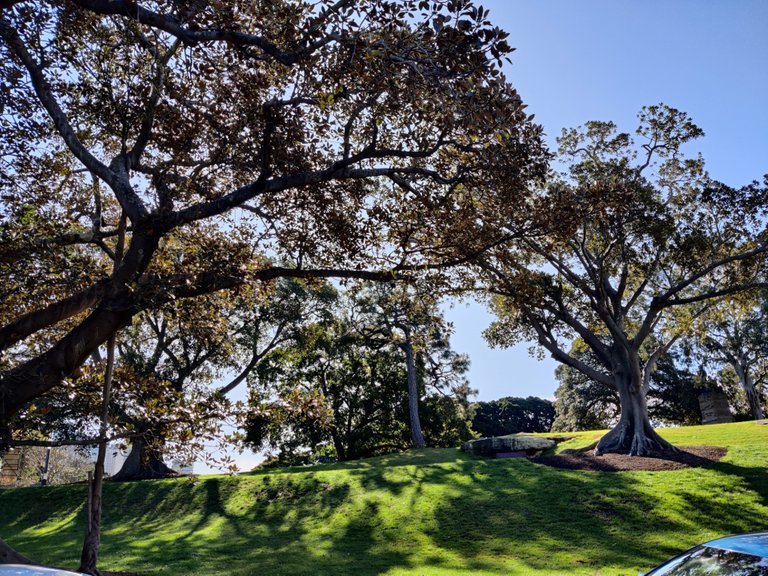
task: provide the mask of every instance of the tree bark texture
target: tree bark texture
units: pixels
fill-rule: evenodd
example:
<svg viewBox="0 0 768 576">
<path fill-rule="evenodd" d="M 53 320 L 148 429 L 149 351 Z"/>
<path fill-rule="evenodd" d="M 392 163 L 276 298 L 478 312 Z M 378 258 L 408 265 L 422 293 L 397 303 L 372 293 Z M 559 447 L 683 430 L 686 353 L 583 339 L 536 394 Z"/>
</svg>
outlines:
<svg viewBox="0 0 768 576">
<path fill-rule="evenodd" d="M 750 409 L 751 416 L 755 420 L 761 420 L 765 418 L 759 395 L 756 390 L 748 368 L 743 366 L 738 362 L 732 362 L 733 367 L 737 374 L 747 399 Z"/>
<path fill-rule="evenodd" d="M 424 448 L 426 444 L 422 433 L 419 415 L 419 398 L 416 369 L 413 348 L 409 335 L 406 332 L 406 340 L 402 347 L 405 353 L 406 357 L 407 379 L 410 423 L 413 444 L 415 448 Z"/>
<path fill-rule="evenodd" d="M 130 452 L 126 460 L 118 472 L 110 478 L 113 481 L 130 481 L 168 478 L 180 475 L 164 463 L 161 452 L 158 448 L 148 443 L 142 437 L 138 437 L 133 440 Z"/>
<path fill-rule="evenodd" d="M 614 428 L 601 438 L 594 451 L 598 455 L 609 453 L 628 454 L 634 456 L 649 456 L 659 452 L 672 451 L 677 450 L 674 446 L 660 436 L 654 429 L 649 419 L 646 396 L 647 392 L 640 369 L 625 368 L 615 374 L 614 381 L 619 394 L 621 414 L 619 421 Z"/>
</svg>

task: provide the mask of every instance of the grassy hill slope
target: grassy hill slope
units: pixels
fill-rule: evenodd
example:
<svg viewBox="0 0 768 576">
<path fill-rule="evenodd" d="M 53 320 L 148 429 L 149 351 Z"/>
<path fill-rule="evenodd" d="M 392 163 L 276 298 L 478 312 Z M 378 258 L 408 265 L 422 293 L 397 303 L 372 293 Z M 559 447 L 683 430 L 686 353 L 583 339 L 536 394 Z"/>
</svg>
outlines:
<svg viewBox="0 0 768 576">
<path fill-rule="evenodd" d="M 228 575 L 403 575 L 518 574 L 635 575 L 681 550 L 708 538 L 730 533 L 768 528 L 768 426 L 752 423 L 663 430 L 663 435 L 678 445 L 716 444 L 730 448 L 723 461 L 706 469 L 653 472 L 590 472 L 557 470 L 523 460 L 478 460 L 455 450 L 427 450 L 345 464 L 254 473 L 235 477 L 217 476 L 106 486 L 102 565 L 105 569 L 131 571 L 143 574 Z M 76 567 L 83 530 L 85 485 L 61 487 L 14 489 L 0 492 L 0 535 L 26 555 L 55 565 Z M 596 433 L 584 433 L 560 448 L 587 445 Z"/>
</svg>

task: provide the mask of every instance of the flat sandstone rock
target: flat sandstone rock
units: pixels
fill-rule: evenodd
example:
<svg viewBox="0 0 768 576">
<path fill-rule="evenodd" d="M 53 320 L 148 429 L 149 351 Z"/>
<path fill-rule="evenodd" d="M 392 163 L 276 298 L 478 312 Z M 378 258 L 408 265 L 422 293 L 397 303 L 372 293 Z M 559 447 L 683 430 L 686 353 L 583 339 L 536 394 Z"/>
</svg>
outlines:
<svg viewBox="0 0 768 576">
<path fill-rule="evenodd" d="M 549 449 L 555 445 L 555 441 L 547 438 L 527 435 L 514 434 L 503 436 L 477 439 L 469 441 L 463 444 L 461 448 L 463 451 L 480 456 L 494 456 L 499 453 L 517 452 L 522 451 L 531 454 Z"/>
</svg>

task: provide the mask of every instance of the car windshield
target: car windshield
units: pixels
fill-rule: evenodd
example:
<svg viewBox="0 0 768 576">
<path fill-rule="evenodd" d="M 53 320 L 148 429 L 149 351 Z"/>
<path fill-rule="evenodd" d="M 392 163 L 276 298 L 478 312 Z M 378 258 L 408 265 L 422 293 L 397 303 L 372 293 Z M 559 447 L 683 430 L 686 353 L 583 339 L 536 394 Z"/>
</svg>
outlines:
<svg viewBox="0 0 768 576">
<path fill-rule="evenodd" d="M 768 558 L 761 557 L 743 553 L 702 546 L 694 549 L 651 572 L 648 576 L 768 576 Z"/>
</svg>

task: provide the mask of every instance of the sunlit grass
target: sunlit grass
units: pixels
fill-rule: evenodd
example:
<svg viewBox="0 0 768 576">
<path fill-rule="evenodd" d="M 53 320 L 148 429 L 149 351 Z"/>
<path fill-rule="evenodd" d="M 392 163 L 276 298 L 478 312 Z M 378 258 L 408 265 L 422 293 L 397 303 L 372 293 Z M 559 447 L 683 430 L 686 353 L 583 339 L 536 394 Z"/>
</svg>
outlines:
<svg viewBox="0 0 768 576">
<path fill-rule="evenodd" d="M 425 450 L 343 464 L 252 473 L 235 477 L 223 476 L 111 485 L 106 486 L 102 565 L 105 569 L 132 571 L 143 574 L 236 575 L 267 574 L 367 575 L 552 574 L 635 575 L 692 544 L 724 534 L 768 528 L 768 426 L 741 422 L 737 424 L 662 430 L 662 434 L 677 445 L 712 444 L 730 448 L 723 461 L 709 468 L 659 472 L 606 473 L 557 470 L 522 460 L 475 459 L 456 450 Z M 83 529 L 85 485 L 62 487 L 17 489 L 0 492 L 0 536 L 32 558 L 62 566 L 76 566 Z M 596 432 L 579 433 L 559 448 L 584 446 L 594 441 Z"/>
</svg>

